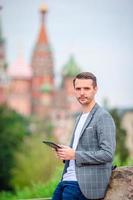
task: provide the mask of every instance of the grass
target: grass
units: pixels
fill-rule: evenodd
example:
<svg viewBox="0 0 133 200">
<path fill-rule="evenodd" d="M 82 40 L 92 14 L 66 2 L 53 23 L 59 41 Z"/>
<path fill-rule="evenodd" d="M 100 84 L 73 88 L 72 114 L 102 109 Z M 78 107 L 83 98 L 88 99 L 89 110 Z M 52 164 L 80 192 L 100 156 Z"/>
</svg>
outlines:
<svg viewBox="0 0 133 200">
<path fill-rule="evenodd" d="M 62 169 L 62 167 L 60 167 L 56 172 L 55 176 L 48 182 L 43 184 L 42 183 L 38 184 L 33 184 L 32 187 L 26 187 L 22 189 L 21 188 L 17 188 L 15 194 L 14 194 L 10 192 L 1 192 L 0 195 L 0 200 L 12 200 L 27 199 L 38 198 L 42 198 L 51 197 L 55 188 L 58 183 L 59 182 Z"/>
<path fill-rule="evenodd" d="M 32 187 L 33 188 L 27 188 L 29 187 L 22 189 L 24 190 L 18 190 L 17 189 L 16 194 L 15 194 L 8 192 L 2 192 L 0 196 L 0 199 L 3 200 L 12 200 L 27 199 L 38 198 L 51 197 L 54 190 L 57 184 L 57 181 L 51 181 L 47 184 L 37 184 Z"/>
</svg>

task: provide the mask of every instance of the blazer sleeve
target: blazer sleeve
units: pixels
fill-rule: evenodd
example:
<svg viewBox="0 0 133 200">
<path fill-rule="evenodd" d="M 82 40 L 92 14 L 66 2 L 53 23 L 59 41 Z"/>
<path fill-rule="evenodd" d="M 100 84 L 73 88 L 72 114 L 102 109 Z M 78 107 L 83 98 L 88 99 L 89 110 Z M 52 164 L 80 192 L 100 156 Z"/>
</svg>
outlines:
<svg viewBox="0 0 133 200">
<path fill-rule="evenodd" d="M 95 151 L 76 151 L 75 154 L 76 165 L 89 164 L 100 164 L 110 162 L 114 159 L 113 158 L 115 150 L 116 142 L 115 133 L 116 131 L 115 124 L 110 114 L 108 113 L 104 113 L 98 117 L 98 119 L 96 123 L 97 131 L 98 143 L 99 149 Z"/>
</svg>

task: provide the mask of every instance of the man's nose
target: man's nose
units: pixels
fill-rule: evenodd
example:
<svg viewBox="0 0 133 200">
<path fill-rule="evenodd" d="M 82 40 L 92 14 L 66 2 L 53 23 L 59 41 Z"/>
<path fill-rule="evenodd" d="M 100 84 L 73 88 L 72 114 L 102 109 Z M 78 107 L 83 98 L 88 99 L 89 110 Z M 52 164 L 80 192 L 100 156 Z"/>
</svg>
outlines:
<svg viewBox="0 0 133 200">
<path fill-rule="evenodd" d="M 82 96 L 84 93 L 84 89 L 82 87 L 80 93 Z"/>
</svg>

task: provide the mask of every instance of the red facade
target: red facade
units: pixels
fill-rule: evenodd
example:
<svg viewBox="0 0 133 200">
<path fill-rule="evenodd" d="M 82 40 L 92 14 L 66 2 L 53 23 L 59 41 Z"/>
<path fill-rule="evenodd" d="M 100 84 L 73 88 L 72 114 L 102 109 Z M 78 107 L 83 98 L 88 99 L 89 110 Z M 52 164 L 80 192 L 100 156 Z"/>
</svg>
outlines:
<svg viewBox="0 0 133 200">
<path fill-rule="evenodd" d="M 62 86 L 56 89 L 55 88 L 55 83 L 53 58 L 51 49 L 46 29 L 45 17 L 47 12 L 47 8 L 43 6 L 40 10 L 41 19 L 40 26 L 40 30 L 32 53 L 31 62 L 30 66 L 26 65 L 22 56 L 18 56 L 16 62 L 8 67 L 7 73 L 9 80 L 8 87 L 4 88 L 4 89 L 0 87 L 0 103 L 3 103 L 4 99 L 5 99 L 8 105 L 15 110 L 23 115 L 27 116 L 34 115 L 40 117 L 44 117 L 48 116 L 58 121 L 58 116 L 64 116 L 68 117 L 69 113 L 75 112 L 79 106 L 73 96 L 73 89 L 72 80 L 74 75 L 73 72 L 78 72 L 74 70 L 76 66 L 72 58 L 66 67 L 65 65 L 65 73 L 62 77 Z M 1 52 L 4 52 L 3 45 L 2 43 L 1 48 Z"/>
</svg>

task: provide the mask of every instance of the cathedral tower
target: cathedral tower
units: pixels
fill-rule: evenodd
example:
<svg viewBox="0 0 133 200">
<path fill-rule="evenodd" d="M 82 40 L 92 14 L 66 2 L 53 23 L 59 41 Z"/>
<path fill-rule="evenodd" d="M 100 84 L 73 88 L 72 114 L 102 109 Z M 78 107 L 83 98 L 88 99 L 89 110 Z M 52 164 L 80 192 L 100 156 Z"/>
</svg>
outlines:
<svg viewBox="0 0 133 200">
<path fill-rule="evenodd" d="M 32 112 L 34 115 L 41 116 L 47 116 L 50 111 L 53 98 L 54 81 L 53 64 L 53 60 L 48 38 L 46 30 L 45 17 L 46 19 L 47 8 L 44 4 L 40 9 L 41 20 L 40 29 L 37 41 L 34 49 L 33 52 L 32 58 L 31 65 L 33 71 L 32 86 Z"/>
<path fill-rule="evenodd" d="M 18 59 L 13 64 L 9 66 L 7 71 L 8 75 L 10 78 L 10 85 L 8 93 L 8 97 L 7 101 L 9 106 L 10 107 L 18 112 L 23 115 L 27 116 L 31 115 L 31 84 L 32 72 L 30 66 L 29 66 L 25 63 L 22 55 L 20 55 L 16 58 Z"/>
<path fill-rule="evenodd" d="M 6 101 L 7 85 L 6 67 L 6 63 L 5 48 L 5 39 L 3 38 L 2 31 L 2 20 L 1 13 L 2 7 L 0 7 L 0 104 L 5 103 Z"/>
<path fill-rule="evenodd" d="M 5 68 L 5 41 L 2 34 L 2 20 L 1 13 L 2 7 L 0 7 L 0 70 Z"/>
<path fill-rule="evenodd" d="M 71 55 L 69 60 L 68 61 L 64 66 L 62 70 L 62 88 L 65 92 L 68 106 L 69 110 L 73 113 L 78 111 L 79 109 L 79 103 L 77 101 L 74 96 L 73 79 L 77 74 L 81 71 L 75 60 L 74 56 L 72 55 Z"/>
</svg>

